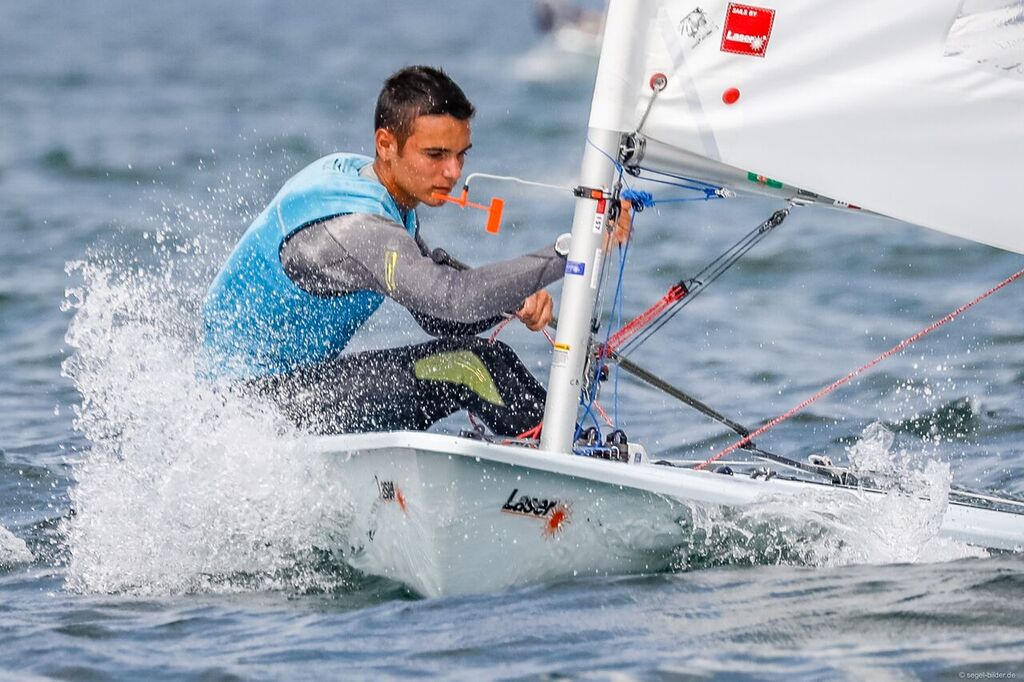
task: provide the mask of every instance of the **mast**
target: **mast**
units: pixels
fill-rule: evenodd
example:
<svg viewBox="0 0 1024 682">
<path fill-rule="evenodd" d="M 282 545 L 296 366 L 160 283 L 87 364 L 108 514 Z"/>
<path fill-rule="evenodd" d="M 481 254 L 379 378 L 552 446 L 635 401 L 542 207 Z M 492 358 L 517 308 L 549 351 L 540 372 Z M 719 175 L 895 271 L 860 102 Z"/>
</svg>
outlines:
<svg viewBox="0 0 1024 682">
<path fill-rule="evenodd" d="M 567 453 L 571 451 L 584 368 L 590 346 L 591 320 L 594 314 L 600 277 L 599 268 L 603 259 L 601 247 L 608 202 L 587 196 L 576 199 L 571 241 L 559 310 L 558 325 L 549 378 L 541 442 L 541 449 Z M 614 165 L 597 149 L 589 145 L 585 149 L 579 178 L 583 187 L 603 190 L 610 187 L 615 174 Z M 590 140 L 602 149 L 617 153 L 620 134 L 603 130 L 590 130 Z"/>
<path fill-rule="evenodd" d="M 559 310 L 559 320 L 551 366 L 540 447 L 544 450 L 567 453 L 571 452 L 584 368 L 590 348 L 591 325 L 596 305 L 603 253 L 601 249 L 608 203 L 586 194 L 576 202 L 571 241 Z M 641 24 L 643 2 L 635 0 L 611 0 L 606 17 L 598 75 L 595 84 L 588 138 L 591 144 L 585 144 L 580 173 L 580 185 L 586 189 L 610 190 L 616 174 L 615 166 L 605 154 L 617 158 L 622 132 L 593 125 L 595 112 L 608 109 L 634 111 L 636 101 L 632 86 L 642 69 L 642 50 L 636 49 L 636 44 L 647 31 Z"/>
</svg>

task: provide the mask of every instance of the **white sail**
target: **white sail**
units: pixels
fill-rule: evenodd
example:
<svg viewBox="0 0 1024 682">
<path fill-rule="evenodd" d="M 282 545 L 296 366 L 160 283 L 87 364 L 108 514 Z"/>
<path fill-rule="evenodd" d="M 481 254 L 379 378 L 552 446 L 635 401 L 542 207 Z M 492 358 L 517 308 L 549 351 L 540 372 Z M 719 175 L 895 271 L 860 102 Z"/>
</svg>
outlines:
<svg viewBox="0 0 1024 682">
<path fill-rule="evenodd" d="M 673 168 L 727 181 L 736 189 L 770 189 L 782 182 L 793 196 L 800 189 L 940 231 L 1024 254 L 1024 220 L 1021 216 L 1024 157 L 1024 0 L 860 0 L 842 3 L 823 0 L 770 0 L 749 4 L 694 0 L 612 0 L 590 121 L 591 128 L 632 133 L 647 113 L 641 132 L 651 148 L 660 148 L 659 169 L 674 154 Z M 652 104 L 651 78 L 661 72 L 668 82 Z"/>
</svg>

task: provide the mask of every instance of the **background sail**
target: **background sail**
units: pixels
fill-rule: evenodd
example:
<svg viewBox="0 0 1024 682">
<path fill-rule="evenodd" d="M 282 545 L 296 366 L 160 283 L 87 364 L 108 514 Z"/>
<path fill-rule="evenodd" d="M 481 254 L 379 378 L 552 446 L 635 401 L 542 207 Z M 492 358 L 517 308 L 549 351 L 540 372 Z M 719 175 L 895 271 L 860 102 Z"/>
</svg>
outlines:
<svg viewBox="0 0 1024 682">
<path fill-rule="evenodd" d="M 736 189 L 799 188 L 913 223 L 1024 254 L 1024 220 L 1021 216 L 1024 170 L 1024 0 L 860 0 L 843 4 L 821 0 L 768 0 L 752 4 L 690 0 L 612 0 L 590 121 L 591 128 L 633 132 L 650 105 L 642 132 L 651 145 L 677 151 L 674 169 L 731 179 Z M 651 77 L 659 72 L 669 77 L 667 86 L 652 103 Z"/>
</svg>

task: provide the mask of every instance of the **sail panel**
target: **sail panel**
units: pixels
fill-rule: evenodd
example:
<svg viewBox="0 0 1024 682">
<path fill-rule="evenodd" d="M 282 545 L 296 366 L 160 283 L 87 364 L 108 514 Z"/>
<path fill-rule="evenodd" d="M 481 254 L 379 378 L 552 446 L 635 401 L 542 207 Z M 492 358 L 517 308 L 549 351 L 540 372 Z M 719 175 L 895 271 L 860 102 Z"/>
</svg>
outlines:
<svg viewBox="0 0 1024 682">
<path fill-rule="evenodd" d="M 765 179 L 830 197 L 895 218 L 1024 254 L 1024 221 L 1019 218 L 1018 199 L 1024 175 L 1024 80 L 1015 76 L 1015 55 L 1024 38 L 1024 0 L 905 0 L 901 3 L 879 0 L 837 3 L 820 0 L 769 0 L 754 4 L 687 0 L 612 0 L 590 121 L 591 127 L 632 133 L 647 113 L 641 134 L 660 143 L 747 172 L 753 183 Z M 667 86 L 655 95 L 651 78 L 660 73 L 667 77 Z M 685 162 L 673 170 L 692 172 Z"/>
</svg>

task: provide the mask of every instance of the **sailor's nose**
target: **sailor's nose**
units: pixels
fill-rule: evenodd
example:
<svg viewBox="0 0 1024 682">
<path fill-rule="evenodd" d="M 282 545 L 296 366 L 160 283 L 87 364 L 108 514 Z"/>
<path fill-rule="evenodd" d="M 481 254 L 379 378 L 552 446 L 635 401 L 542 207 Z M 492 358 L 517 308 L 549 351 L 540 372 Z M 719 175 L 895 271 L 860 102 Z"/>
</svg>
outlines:
<svg viewBox="0 0 1024 682">
<path fill-rule="evenodd" d="M 445 163 L 442 172 L 445 179 L 454 183 L 459 177 L 461 174 L 463 165 L 461 161 L 457 159 L 452 159 Z"/>
</svg>

